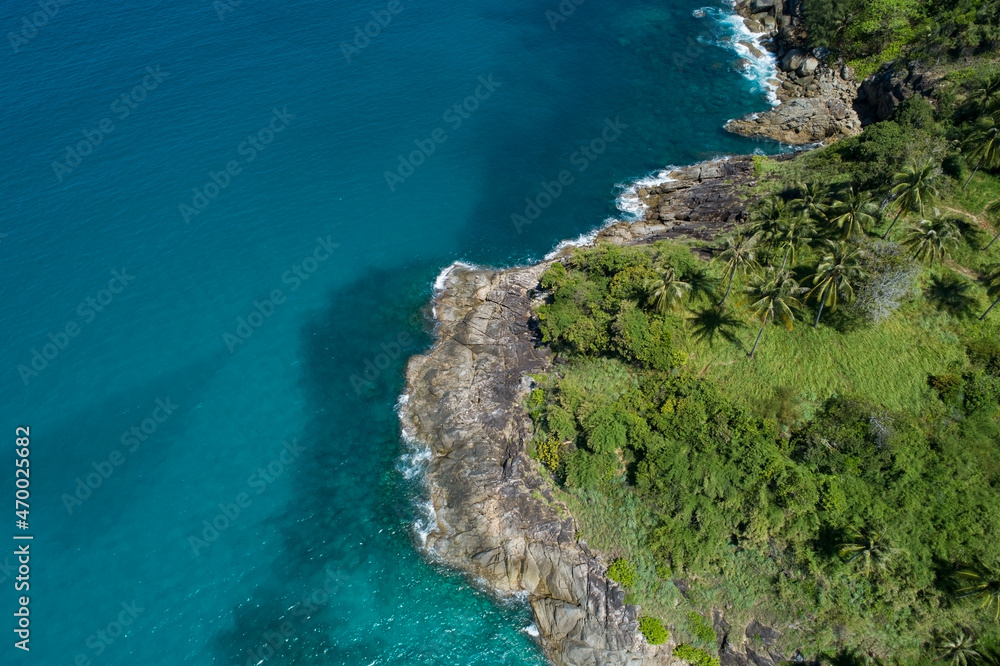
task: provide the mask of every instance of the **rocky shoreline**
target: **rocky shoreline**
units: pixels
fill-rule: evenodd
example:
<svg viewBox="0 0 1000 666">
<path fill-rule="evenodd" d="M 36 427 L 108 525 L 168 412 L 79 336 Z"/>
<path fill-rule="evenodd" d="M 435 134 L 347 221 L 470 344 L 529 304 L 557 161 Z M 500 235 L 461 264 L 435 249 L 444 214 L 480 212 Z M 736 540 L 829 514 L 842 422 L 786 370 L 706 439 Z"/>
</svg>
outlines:
<svg viewBox="0 0 1000 666">
<path fill-rule="evenodd" d="M 769 111 L 751 114 L 730 121 L 725 127 L 730 132 L 753 138 L 770 139 L 794 146 L 822 143 L 855 135 L 861 131 L 863 120 L 856 105 L 859 85 L 851 68 L 841 63 L 829 64 L 829 53 L 823 48 L 807 50 L 799 19 L 792 11 L 789 2 L 781 0 L 741 0 L 735 4 L 735 11 L 740 15 L 751 32 L 761 35 L 764 47 L 778 63 L 778 78 L 770 83 L 777 88 L 778 105 Z M 759 57 L 768 57 L 750 44 L 744 44 Z"/>
<path fill-rule="evenodd" d="M 553 496 L 548 480 L 526 453 L 533 427 L 523 404 L 533 374 L 548 372 L 552 360 L 546 348 L 539 347 L 532 321 L 538 278 L 558 256 L 536 265 L 497 271 L 458 264 L 452 266 L 434 299 L 437 340 L 429 351 L 408 361 L 406 391 L 398 412 L 407 438 L 430 450 L 425 478 L 434 518 L 422 546 L 427 557 L 465 573 L 497 594 L 526 594 L 545 653 L 553 664 L 571 666 L 637 666 L 678 663 L 672 656 L 673 643 L 650 647 L 638 632 L 638 608 L 624 603 L 624 591 L 604 575 L 609 563 L 577 536 L 576 522 Z M 672 171 L 665 182 L 635 193 L 646 205 L 645 218 L 636 222 L 619 222 L 600 231 L 592 242 L 634 244 L 681 236 L 710 237 L 742 221 L 744 205 L 737 194 L 741 185 L 753 183 L 753 160 L 748 156 L 711 161 Z M 753 653 L 743 632 L 731 631 L 721 616 L 715 618 L 724 664 L 773 664 L 779 660 Z"/>
<path fill-rule="evenodd" d="M 437 339 L 429 351 L 409 360 L 399 414 L 405 437 L 415 445 L 428 448 L 425 479 L 433 516 L 421 548 L 428 557 L 464 573 L 499 595 L 523 594 L 531 606 L 541 645 L 551 662 L 560 666 L 640 666 L 683 663 L 672 657 L 673 643 L 650 647 L 638 631 L 638 608 L 625 604 L 625 592 L 605 575 L 609 562 L 578 537 L 575 520 L 553 495 L 549 480 L 526 454 L 533 428 L 523 402 L 535 374 L 547 372 L 553 362 L 547 349 L 539 345 L 532 320 L 539 278 L 548 266 L 571 251 L 567 248 L 536 265 L 495 271 L 459 264 L 450 267 L 433 300 Z M 860 83 L 847 66 L 824 64 L 825 53 L 801 49 L 801 28 L 782 0 L 740 0 L 736 5 L 751 31 L 768 35 L 765 46 L 780 62 L 779 105 L 770 111 L 730 121 L 725 128 L 744 136 L 773 139 L 792 145 L 816 144 L 857 134 L 865 124 L 886 118 L 907 96 L 928 91 L 934 78 L 910 69 L 889 67 Z M 747 204 L 740 192 L 755 183 L 754 156 L 736 156 L 675 169 L 649 186 L 637 186 L 633 195 L 643 204 L 642 220 L 617 222 L 600 230 L 588 241 L 630 245 L 686 236 L 708 241 L 746 221 Z M 752 622 L 746 627 L 731 626 L 717 609 L 713 616 L 723 666 L 770 666 L 799 656 L 773 651 L 781 630 Z"/>
</svg>

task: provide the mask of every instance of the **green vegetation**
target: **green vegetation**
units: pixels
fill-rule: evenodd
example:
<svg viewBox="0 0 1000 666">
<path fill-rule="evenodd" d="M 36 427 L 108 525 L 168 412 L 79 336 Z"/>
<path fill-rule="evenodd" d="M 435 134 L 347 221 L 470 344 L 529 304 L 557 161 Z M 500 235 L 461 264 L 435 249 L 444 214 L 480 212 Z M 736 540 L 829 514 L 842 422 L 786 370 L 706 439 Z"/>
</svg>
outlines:
<svg viewBox="0 0 1000 666">
<path fill-rule="evenodd" d="M 716 633 L 711 625 L 697 612 L 692 611 L 687 614 L 688 622 L 688 626 L 692 634 L 698 638 L 703 644 L 714 645 L 717 639 Z"/>
<path fill-rule="evenodd" d="M 1000 298 L 1000 244 L 991 244 L 1000 221 L 1000 169 L 967 142 L 999 113 L 1000 75 L 978 68 L 951 75 L 934 100 L 911 99 L 890 119 L 857 136 L 787 161 L 757 160 L 749 225 L 713 242 L 675 241 L 632 247 L 598 245 L 552 266 L 540 279 L 547 299 L 537 308 L 541 338 L 557 354 L 552 375 L 538 379 L 528 404 L 536 426 L 535 453 L 552 473 L 558 498 L 573 512 L 592 546 L 619 555 L 609 570 L 652 621 L 670 626 L 679 644 L 674 655 L 693 664 L 718 663 L 711 611 L 720 609 L 734 628 L 755 619 L 779 629 L 778 650 L 827 663 L 982 663 L 1000 647 L 1000 317 L 992 308 Z"/>
<path fill-rule="evenodd" d="M 935 60 L 945 57 L 957 58 L 986 53 L 1000 45 L 1000 4 L 994 0 L 826 0 L 807 0 L 804 4 L 804 16 L 811 46 L 829 46 L 845 55 L 864 76 L 883 63 L 901 58 Z"/>
<path fill-rule="evenodd" d="M 620 558 L 612 562 L 607 572 L 608 577 L 612 580 L 619 583 L 622 587 L 627 589 L 635 587 L 637 576 L 637 571 L 634 565 L 630 564 L 626 559 Z"/>
<path fill-rule="evenodd" d="M 650 645 L 658 645 L 666 642 L 669 638 L 669 633 L 660 620 L 649 616 L 643 616 L 639 618 L 639 629 Z"/>
<path fill-rule="evenodd" d="M 674 648 L 673 655 L 688 662 L 692 666 L 719 666 L 720 663 L 718 658 L 713 656 L 705 651 L 686 644 L 681 644 Z"/>
</svg>

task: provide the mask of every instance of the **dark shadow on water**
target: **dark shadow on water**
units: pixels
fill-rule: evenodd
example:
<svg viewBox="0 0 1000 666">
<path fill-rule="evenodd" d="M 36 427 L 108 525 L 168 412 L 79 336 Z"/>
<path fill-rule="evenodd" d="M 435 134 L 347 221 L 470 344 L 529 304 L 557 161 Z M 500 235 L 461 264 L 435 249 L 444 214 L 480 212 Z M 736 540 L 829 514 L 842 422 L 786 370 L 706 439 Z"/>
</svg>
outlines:
<svg viewBox="0 0 1000 666">
<path fill-rule="evenodd" d="M 216 665 L 242 665 L 255 654 L 269 664 L 302 664 L 310 657 L 323 656 L 323 663 L 364 663 L 364 656 L 380 653 L 380 641 L 339 646 L 331 637 L 339 620 L 348 623 L 350 604 L 340 609 L 338 594 L 354 594 L 344 587 L 352 576 L 370 565 L 371 552 L 413 557 L 406 525 L 410 507 L 399 491 L 400 477 L 394 466 L 400 454 L 398 422 L 392 407 L 401 391 L 405 360 L 430 344 L 423 310 L 430 296 L 430 286 L 439 267 L 424 264 L 391 270 L 373 269 L 352 283 L 329 294 L 325 309 L 313 313 L 303 327 L 301 338 L 303 354 L 301 385 L 312 416 L 299 439 L 305 449 L 305 461 L 293 468 L 293 498 L 283 510 L 270 518 L 283 535 L 283 550 L 273 561 L 271 583 L 257 588 L 248 601 L 233 610 L 234 630 L 218 634 L 212 646 Z"/>
</svg>

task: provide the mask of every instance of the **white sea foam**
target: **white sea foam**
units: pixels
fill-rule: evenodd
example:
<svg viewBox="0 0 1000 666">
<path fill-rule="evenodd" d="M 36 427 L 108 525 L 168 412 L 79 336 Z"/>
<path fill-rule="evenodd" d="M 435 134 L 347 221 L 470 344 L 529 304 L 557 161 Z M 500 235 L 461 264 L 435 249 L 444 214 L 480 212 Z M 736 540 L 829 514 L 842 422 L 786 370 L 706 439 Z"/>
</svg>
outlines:
<svg viewBox="0 0 1000 666">
<path fill-rule="evenodd" d="M 600 231 L 611 223 L 615 222 L 615 220 L 609 220 L 603 225 L 577 237 L 576 239 L 560 241 L 551 252 L 545 255 L 544 260 L 550 260 L 555 259 L 567 249 L 577 247 L 586 247 L 592 245 Z"/>
<path fill-rule="evenodd" d="M 714 45 L 731 50 L 750 64 L 741 71 L 742 75 L 753 83 L 756 90 L 764 94 L 773 106 L 780 104 L 777 96 L 777 86 L 773 83 L 778 77 L 777 61 L 774 56 L 763 47 L 767 38 L 765 33 L 754 33 L 748 29 L 743 18 L 732 9 L 727 11 L 716 7 L 705 7 L 700 10 L 712 19 L 716 27 Z M 749 42 L 763 54 L 759 57 L 755 56 L 748 47 L 739 42 Z"/>
<path fill-rule="evenodd" d="M 539 636 L 539 632 L 538 628 L 535 624 L 531 624 L 521 630 L 531 637 L 537 638 Z"/>
<path fill-rule="evenodd" d="M 633 222 L 643 220 L 647 206 L 642 201 L 639 195 L 639 189 L 650 188 L 674 180 L 669 175 L 676 167 L 668 167 L 628 183 L 620 183 L 615 186 L 621 191 L 616 200 L 616 207 L 624 214 L 620 217 L 606 219 L 602 225 L 574 239 L 560 241 L 543 259 L 552 261 L 569 248 L 585 247 L 593 245 L 599 233 L 606 228 L 619 222 Z"/>
<path fill-rule="evenodd" d="M 433 284 L 433 289 L 435 296 L 442 292 L 446 287 L 451 273 L 458 268 L 474 269 L 478 268 L 475 265 L 461 261 L 456 261 L 443 269 L 436 278 Z"/>
<path fill-rule="evenodd" d="M 425 548 L 427 544 L 427 540 L 431 532 L 437 528 L 437 516 L 432 500 L 428 500 L 416 504 L 418 515 L 413 526 L 414 533 L 419 541 L 421 548 Z"/>
<path fill-rule="evenodd" d="M 622 191 L 616 199 L 616 204 L 619 210 L 625 214 L 624 221 L 638 221 L 644 219 L 647 207 L 639 195 L 639 190 L 651 188 L 675 180 L 669 176 L 677 167 L 670 166 L 627 184 L 621 183 L 615 186 Z"/>
</svg>

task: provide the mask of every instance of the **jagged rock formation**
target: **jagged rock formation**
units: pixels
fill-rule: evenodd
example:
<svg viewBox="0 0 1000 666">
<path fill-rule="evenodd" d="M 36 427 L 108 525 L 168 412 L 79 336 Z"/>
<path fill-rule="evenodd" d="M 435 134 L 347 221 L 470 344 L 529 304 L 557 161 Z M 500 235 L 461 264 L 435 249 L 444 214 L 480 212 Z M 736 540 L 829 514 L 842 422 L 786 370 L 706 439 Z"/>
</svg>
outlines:
<svg viewBox="0 0 1000 666">
<path fill-rule="evenodd" d="M 527 268 L 496 272 L 458 267 L 451 273 L 447 288 L 434 300 L 439 324 L 438 341 L 429 354 L 411 359 L 407 373 L 409 400 L 400 414 L 406 427 L 421 441 L 430 445 L 433 456 L 427 473 L 437 524 L 427 537 L 426 550 L 440 561 L 482 579 L 495 592 L 527 592 L 544 649 L 553 663 L 627 665 L 669 663 L 666 650 L 649 647 L 638 633 L 636 608 L 624 605 L 624 593 L 604 576 L 605 566 L 575 535 L 574 521 L 555 503 L 544 479 L 534 470 L 524 448 L 532 427 L 521 403 L 530 374 L 546 370 L 547 353 L 535 347 L 534 336 L 528 325 L 531 314 L 531 293 L 547 263 Z"/>
<path fill-rule="evenodd" d="M 804 37 L 789 7 L 781 0 L 744 0 L 735 6 L 751 31 L 765 34 L 770 40 L 764 45 L 777 57 L 779 74 L 777 97 L 781 103 L 770 111 L 752 114 L 731 121 L 725 126 L 728 131 L 752 138 L 768 138 L 792 145 L 804 145 L 840 139 L 859 133 L 863 124 L 854 108 L 858 85 L 849 67 L 832 68 L 823 63 L 829 53 L 824 49 L 807 50 L 800 48 Z"/>
<path fill-rule="evenodd" d="M 902 102 L 916 94 L 928 95 L 940 81 L 940 75 L 919 69 L 917 62 L 903 66 L 899 63 L 889 63 L 862 83 L 858 92 L 858 104 L 862 111 L 866 123 L 882 121 L 888 119 Z"/>
<path fill-rule="evenodd" d="M 673 645 L 649 646 L 637 630 L 637 608 L 624 604 L 624 592 L 604 575 L 609 562 L 576 537 L 575 521 L 553 496 L 548 479 L 539 473 L 525 451 L 533 429 L 522 401 L 528 390 L 531 374 L 548 371 L 551 359 L 546 349 L 539 347 L 531 324 L 533 299 L 539 278 L 551 262 L 501 271 L 453 266 L 444 289 L 434 298 L 437 342 L 426 354 L 412 358 L 407 366 L 406 397 L 399 414 L 406 433 L 431 449 L 426 478 L 435 520 L 423 546 L 428 556 L 474 577 L 498 593 L 527 593 L 542 646 L 553 664 L 572 666 L 647 666 L 680 663 L 671 657 Z M 712 161 L 670 173 L 671 181 L 638 193 L 649 207 L 645 221 L 616 224 L 601 231 L 599 239 L 623 244 L 647 242 L 677 234 L 718 232 L 744 214 L 738 195 L 739 185 L 752 176 L 752 158 Z M 725 663 L 747 663 L 739 642 L 720 653 Z"/>
</svg>

